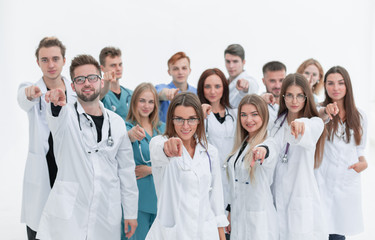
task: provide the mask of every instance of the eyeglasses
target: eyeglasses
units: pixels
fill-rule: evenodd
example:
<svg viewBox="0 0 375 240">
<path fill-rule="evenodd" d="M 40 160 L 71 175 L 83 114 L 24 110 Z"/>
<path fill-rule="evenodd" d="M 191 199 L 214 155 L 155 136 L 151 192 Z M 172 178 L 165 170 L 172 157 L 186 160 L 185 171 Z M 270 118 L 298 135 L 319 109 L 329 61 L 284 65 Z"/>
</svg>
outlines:
<svg viewBox="0 0 375 240">
<path fill-rule="evenodd" d="M 73 79 L 73 83 L 74 82 L 79 85 L 84 84 L 87 78 L 89 83 L 94 83 L 98 81 L 98 80 L 102 78 L 101 77 L 97 75 L 93 74 L 91 74 L 87 76 L 79 76 Z"/>
<path fill-rule="evenodd" d="M 294 99 L 295 97 L 297 101 L 297 102 L 301 103 L 305 101 L 306 100 L 306 96 L 302 94 L 297 94 L 299 95 L 295 96 L 292 94 L 286 94 L 288 95 L 283 95 L 283 96 L 285 100 L 285 102 L 289 102 L 288 103 L 293 101 Z"/>
<path fill-rule="evenodd" d="M 197 125 L 199 122 L 199 118 L 192 118 L 188 119 L 178 118 L 174 118 L 172 119 L 174 124 L 180 126 L 182 126 L 184 124 L 185 120 L 187 121 L 188 125 L 193 126 Z"/>
</svg>

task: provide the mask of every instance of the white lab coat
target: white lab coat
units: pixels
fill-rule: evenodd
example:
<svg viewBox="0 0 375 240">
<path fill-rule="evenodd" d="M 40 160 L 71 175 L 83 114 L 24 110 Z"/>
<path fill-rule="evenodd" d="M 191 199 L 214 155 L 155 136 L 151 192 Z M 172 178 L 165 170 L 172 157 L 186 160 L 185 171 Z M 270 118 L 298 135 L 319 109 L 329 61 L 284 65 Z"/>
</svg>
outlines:
<svg viewBox="0 0 375 240">
<path fill-rule="evenodd" d="M 213 113 L 209 114 L 205 120 L 205 130 L 208 143 L 212 144 L 213 146 L 217 148 L 220 161 L 221 177 L 223 185 L 224 202 L 224 206 L 227 206 L 228 202 L 229 192 L 228 179 L 224 165 L 227 161 L 228 156 L 232 151 L 236 129 L 237 109 L 226 109 L 226 114 L 225 121 L 221 124 L 214 115 Z"/>
<path fill-rule="evenodd" d="M 219 239 L 218 228 L 227 226 L 228 222 L 224 213 L 222 185 L 219 161 L 217 151 L 212 145 L 208 145 L 208 154 L 203 146 L 197 143 L 193 160 L 184 146 L 182 157 L 173 157 L 169 158 L 163 153 L 164 143 L 167 139 L 165 136 L 155 136 L 150 143 L 150 149 L 153 173 L 158 201 L 158 211 L 157 216 L 146 238 L 149 240 L 192 240 L 210 240 Z"/>
<path fill-rule="evenodd" d="M 317 240 L 326 239 L 328 235 L 325 226 L 322 210 L 321 202 L 317 184 L 314 174 L 314 156 L 317 142 L 323 130 L 324 126 L 323 121 L 318 117 L 296 119 L 295 121 L 300 121 L 305 123 L 305 132 L 303 136 L 300 135 L 296 140 L 291 133 L 291 129 L 286 120 L 280 128 L 280 124 L 284 117 L 280 117 L 276 122 L 270 136 L 276 136 L 278 142 L 277 146 L 279 155 L 275 171 L 274 180 L 272 187 L 274 202 L 278 215 L 280 235 L 280 240 Z M 285 152 L 287 142 L 290 143 L 288 154 L 288 163 L 282 163 L 282 158 Z M 277 135 L 283 136 L 281 139 Z M 270 152 L 275 150 L 270 148 Z"/>
<path fill-rule="evenodd" d="M 47 91 L 47 88 L 42 78 L 34 84 L 29 82 L 23 83 L 19 86 L 17 99 L 20 106 L 27 113 L 29 121 L 29 146 L 24 175 L 22 203 L 21 217 L 21 221 L 35 231 L 38 229 L 41 214 L 51 189 L 50 184 L 49 174 L 46 157 L 49 147 L 48 140 L 50 132 L 46 119 L 46 104 L 44 95 Z M 25 88 L 33 85 L 38 86 L 43 94 L 40 98 L 36 98 L 31 101 L 28 100 L 25 94 Z M 76 95 L 73 91 L 70 85 L 70 81 L 63 77 L 62 78 L 64 82 L 67 94 L 67 102 L 72 103 L 76 102 Z"/>
<path fill-rule="evenodd" d="M 347 168 L 357 162 L 360 156 L 364 156 L 364 152 L 366 144 L 367 132 L 367 120 L 366 115 L 363 111 L 359 111 L 362 116 L 362 123 L 363 135 L 360 145 L 356 146 L 354 138 L 353 131 L 351 130 L 351 136 L 349 144 L 341 138 L 335 135 L 333 141 L 326 140 L 322 164 L 316 171 L 316 175 L 323 205 L 324 213 L 326 215 L 329 234 L 352 235 L 361 233 L 364 229 L 362 211 L 361 186 L 361 174 L 352 169 Z M 345 130 L 345 125 L 339 124 L 338 134 Z"/>
<path fill-rule="evenodd" d="M 87 114 L 88 119 L 83 115 L 84 110 L 78 101 L 77 110 L 72 103 L 62 107 L 58 117 L 53 117 L 49 106 L 47 110 L 47 120 L 55 140 L 54 145 L 56 160 L 59 170 L 57 174 L 56 181 L 45 205 L 37 235 L 38 240 L 63 240 L 70 239 L 79 240 L 120 239 L 121 233 L 121 204 L 123 208 L 124 219 L 137 219 L 138 193 L 135 175 L 135 166 L 131 143 L 128 137 L 124 121 L 121 117 L 111 111 L 105 109 L 100 101 L 100 105 L 104 118 L 102 129 L 102 140 L 97 144 L 97 132 L 91 117 Z M 109 121 L 114 145 L 108 147 L 107 142 L 109 133 Z M 80 130 L 77 113 L 79 115 L 81 130 Z"/>
<path fill-rule="evenodd" d="M 273 203 L 273 199 L 270 187 L 272 183 L 274 171 L 277 159 L 278 153 L 274 151 L 270 151 L 267 160 L 266 158 L 261 166 L 259 161 L 255 163 L 254 181 L 250 181 L 250 174 L 249 163 L 243 160 L 249 148 L 248 144 L 235 163 L 237 157 L 240 149 L 229 159 L 228 166 L 228 174 L 230 178 L 231 214 L 231 240 L 279 240 L 279 230 L 277 213 Z M 268 146 L 275 143 L 271 140 L 264 142 Z"/>
<path fill-rule="evenodd" d="M 259 87 L 257 81 L 252 76 L 248 75 L 246 71 L 244 71 L 238 75 L 234 80 L 229 83 L 229 101 L 232 107 L 234 108 L 238 108 L 238 106 L 242 98 L 247 94 L 257 94 L 258 92 Z M 240 79 L 246 79 L 249 83 L 249 87 L 248 92 L 239 91 L 236 87 L 237 81 Z"/>
</svg>

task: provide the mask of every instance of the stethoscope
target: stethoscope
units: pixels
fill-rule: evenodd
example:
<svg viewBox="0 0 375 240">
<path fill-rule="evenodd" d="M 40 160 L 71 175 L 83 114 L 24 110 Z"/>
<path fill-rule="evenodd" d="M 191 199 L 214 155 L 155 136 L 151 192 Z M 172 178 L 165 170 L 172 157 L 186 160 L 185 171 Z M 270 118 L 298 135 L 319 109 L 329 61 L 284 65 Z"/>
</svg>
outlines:
<svg viewBox="0 0 375 240">
<path fill-rule="evenodd" d="M 284 154 L 281 160 L 282 163 L 288 163 L 288 153 L 290 145 L 291 144 L 287 143 L 284 153 Z M 277 133 L 281 128 L 286 120 L 287 116 L 287 112 L 286 114 L 285 112 L 284 117 L 275 133 L 273 135 L 274 137 Z M 276 119 L 274 123 L 274 126 L 273 127 L 277 126 L 276 125 L 277 120 L 281 118 L 282 116 L 282 115 Z M 273 129 L 272 127 L 271 131 L 272 133 L 272 129 Z"/>
<path fill-rule="evenodd" d="M 125 88 L 120 87 L 122 88 L 120 89 L 126 90 L 124 91 L 128 94 L 126 100 L 126 104 L 128 110 L 129 108 L 130 101 L 131 99 L 131 95 L 129 91 Z M 113 104 L 111 99 L 109 98 L 108 98 L 110 102 L 111 108 L 111 110 L 115 112 L 117 109 L 117 107 Z"/>
<path fill-rule="evenodd" d="M 226 107 L 225 109 L 225 113 L 224 118 L 226 122 L 226 117 L 228 116 L 232 119 L 233 123 L 235 122 L 234 117 L 230 114 L 228 109 Z M 209 137 L 208 130 L 208 117 L 206 120 L 205 129 L 207 139 Z"/>
<path fill-rule="evenodd" d="M 108 112 L 107 113 L 109 127 L 108 132 L 107 146 L 112 147 L 114 145 L 114 141 L 111 134 L 111 129 L 110 118 Z M 80 120 L 80 117 L 77 108 L 77 102 L 75 102 L 74 105 L 77 116 L 79 126 L 81 133 L 82 131 Z M 91 128 L 92 126 L 93 128 L 93 124 L 92 122 L 88 117 L 86 113 L 82 113 L 89 123 Z M 91 153 L 90 151 L 89 153 Z M 96 151 L 97 153 L 97 150 Z"/>
<path fill-rule="evenodd" d="M 144 155 L 143 157 L 141 143 L 140 141 L 137 141 L 138 143 L 139 150 L 141 158 L 144 163 L 146 163 L 146 164 L 151 162 L 151 158 L 150 160 L 145 160 Z M 148 137 L 143 138 L 146 140 L 147 144 L 149 144 L 149 142 L 147 138 Z"/>
<path fill-rule="evenodd" d="M 242 173 L 241 169 L 238 165 L 237 169 L 240 169 L 240 170 L 236 170 L 236 165 L 238 163 L 238 159 L 237 160 L 234 164 L 235 175 L 238 176 L 235 178 L 235 182 L 239 182 L 247 184 L 249 184 L 250 181 L 249 180 L 250 175 L 246 173 L 246 177 L 243 177 L 243 171 Z M 228 170 L 228 166 L 230 159 L 235 155 L 232 155 L 228 157 L 227 161 L 223 164 L 223 168 L 227 171 L 227 175 L 229 176 Z M 239 151 L 240 152 L 242 151 L 241 155 L 242 155 L 244 150 L 245 150 L 248 143 L 247 144 L 247 140 L 248 136 L 247 136 L 242 144 L 242 145 Z M 246 154 L 242 157 L 241 162 L 242 165 Z M 239 171 L 241 172 L 238 172 Z"/>
</svg>

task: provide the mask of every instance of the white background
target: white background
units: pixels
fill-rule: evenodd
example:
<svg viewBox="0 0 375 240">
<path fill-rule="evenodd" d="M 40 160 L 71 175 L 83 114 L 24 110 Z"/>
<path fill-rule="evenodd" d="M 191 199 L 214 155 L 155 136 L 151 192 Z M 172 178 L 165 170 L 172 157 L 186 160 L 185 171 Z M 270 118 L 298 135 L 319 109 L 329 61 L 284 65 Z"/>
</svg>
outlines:
<svg viewBox="0 0 375 240">
<path fill-rule="evenodd" d="M 262 65 L 270 60 L 278 60 L 286 63 L 289 73 L 294 72 L 302 61 L 312 57 L 319 60 L 325 71 L 334 65 L 342 65 L 350 72 L 357 106 L 365 110 L 368 115 L 370 131 L 367 152 L 369 167 L 363 174 L 363 203 L 366 232 L 348 239 L 364 240 L 375 239 L 375 196 L 373 188 L 375 184 L 374 151 L 375 140 L 373 136 L 375 79 L 375 3 L 369 0 L 324 0 L 304 1 L 292 0 L 220 1 L 216 0 L 200 1 L 175 1 L 171 0 L 157 1 L 104 1 L 0 0 L 0 46 L 1 88 L 0 101 L 1 107 L 0 130 L 0 239 L 26 239 L 25 226 L 19 222 L 20 214 L 23 173 L 28 144 L 28 122 L 26 113 L 19 108 L 16 100 L 17 86 L 24 81 L 37 81 L 41 76 L 41 72 L 36 63 L 34 52 L 40 40 L 46 36 L 56 36 L 67 46 L 67 61 L 62 75 L 69 76 L 68 71 L 71 59 L 78 54 L 91 54 L 96 58 L 103 47 L 110 45 L 118 47 L 123 51 L 124 75 L 121 84 L 133 90 L 140 82 L 169 83 L 171 79 L 167 74 L 167 61 L 171 55 L 178 51 L 185 51 L 191 59 L 192 72 L 189 79 L 190 84 L 195 85 L 201 73 L 207 68 L 218 67 L 225 72 L 223 51 L 229 44 L 240 43 L 246 50 L 246 61 L 245 69 L 256 78 L 261 87 Z"/>
</svg>

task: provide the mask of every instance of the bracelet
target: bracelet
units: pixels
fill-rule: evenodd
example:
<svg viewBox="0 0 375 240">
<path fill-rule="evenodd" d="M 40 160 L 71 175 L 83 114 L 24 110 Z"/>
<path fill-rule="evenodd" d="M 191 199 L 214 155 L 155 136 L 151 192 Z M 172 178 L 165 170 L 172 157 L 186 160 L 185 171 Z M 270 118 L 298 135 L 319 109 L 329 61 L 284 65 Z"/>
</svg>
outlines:
<svg viewBox="0 0 375 240">
<path fill-rule="evenodd" d="M 260 145 L 257 147 L 262 147 L 266 149 L 267 153 L 266 151 L 265 159 L 268 158 L 269 154 L 269 148 L 265 145 Z"/>
<path fill-rule="evenodd" d="M 325 115 L 328 115 L 327 111 L 326 113 L 326 108 L 325 106 L 323 111 Z"/>
</svg>

